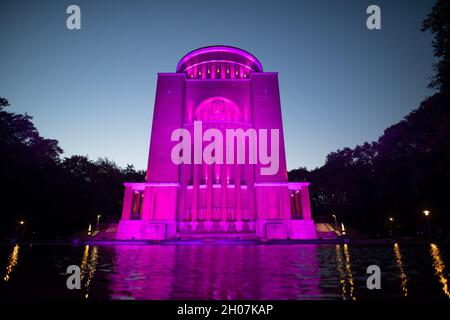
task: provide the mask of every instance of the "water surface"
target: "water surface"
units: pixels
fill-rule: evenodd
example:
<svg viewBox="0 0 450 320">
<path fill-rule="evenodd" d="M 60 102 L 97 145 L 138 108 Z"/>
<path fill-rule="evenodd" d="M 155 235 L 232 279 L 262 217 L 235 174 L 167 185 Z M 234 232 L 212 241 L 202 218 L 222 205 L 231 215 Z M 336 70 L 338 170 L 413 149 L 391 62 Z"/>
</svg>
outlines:
<svg viewBox="0 0 450 320">
<path fill-rule="evenodd" d="M 27 245 L 0 246 L 0 297 L 12 299 L 229 299 L 330 299 L 347 300 L 405 298 L 428 299 L 449 299 L 450 295 L 448 285 L 450 256 L 449 247 L 435 244 L 413 245 L 357 246 L 347 245 L 236 244 L 194 244 L 134 245 L 91 245 L 69 246 Z M 66 270 L 69 265 L 81 266 L 81 290 L 68 290 L 66 284 L 67 277 Z M 374 264 L 381 268 L 381 290 L 368 290 L 366 284 L 368 266 Z"/>
</svg>

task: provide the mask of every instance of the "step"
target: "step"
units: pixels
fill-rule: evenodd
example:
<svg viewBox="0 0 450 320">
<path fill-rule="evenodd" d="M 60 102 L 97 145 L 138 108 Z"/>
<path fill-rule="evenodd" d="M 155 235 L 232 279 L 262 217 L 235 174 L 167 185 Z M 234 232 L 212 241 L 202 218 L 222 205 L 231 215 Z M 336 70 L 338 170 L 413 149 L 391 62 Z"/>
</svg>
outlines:
<svg viewBox="0 0 450 320">
<path fill-rule="evenodd" d="M 187 239 L 257 239 L 256 234 L 257 233 L 251 232 L 228 233 L 224 232 L 208 232 L 204 233 L 190 232 L 186 232 L 182 233 L 178 233 L 178 237 L 182 240 Z"/>
</svg>

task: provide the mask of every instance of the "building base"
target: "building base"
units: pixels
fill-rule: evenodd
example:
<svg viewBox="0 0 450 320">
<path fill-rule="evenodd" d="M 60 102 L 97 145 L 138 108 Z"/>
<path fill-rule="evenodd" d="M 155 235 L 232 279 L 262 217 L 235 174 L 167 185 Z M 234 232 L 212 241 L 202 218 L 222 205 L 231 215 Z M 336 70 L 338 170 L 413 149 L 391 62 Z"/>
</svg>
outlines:
<svg viewBox="0 0 450 320">
<path fill-rule="evenodd" d="M 151 220 L 153 221 L 133 220 L 121 220 L 119 223 L 117 232 L 116 239 L 121 240 L 157 240 L 176 239 L 177 235 L 176 233 L 177 227 L 176 222 L 162 220 L 164 221 Z"/>
<path fill-rule="evenodd" d="M 263 221 L 258 221 L 256 225 L 256 234 L 258 238 L 265 239 L 317 239 L 315 228 L 314 220 L 265 220 Z"/>
</svg>

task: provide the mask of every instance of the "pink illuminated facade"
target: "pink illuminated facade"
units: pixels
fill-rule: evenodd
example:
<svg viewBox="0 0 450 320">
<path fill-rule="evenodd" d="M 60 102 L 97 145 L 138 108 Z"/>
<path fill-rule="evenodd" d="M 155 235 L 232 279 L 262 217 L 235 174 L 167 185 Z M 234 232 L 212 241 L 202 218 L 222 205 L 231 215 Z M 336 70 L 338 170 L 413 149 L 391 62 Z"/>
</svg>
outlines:
<svg viewBox="0 0 450 320">
<path fill-rule="evenodd" d="M 308 182 L 287 182 L 287 174 L 280 99 L 277 73 L 263 71 L 262 64 L 251 54 L 238 48 L 223 46 L 213 46 L 194 50 L 180 60 L 175 73 L 159 73 L 156 92 L 146 183 L 125 183 L 125 190 L 122 215 L 117 234 L 117 239 L 165 239 L 214 237 L 276 239 L 316 239 L 315 226 L 311 215 Z M 171 157 L 174 147 L 178 142 L 171 139 L 173 132 L 181 127 L 195 139 L 195 124 L 201 121 L 203 132 L 209 129 L 217 129 L 225 138 L 227 129 L 258 132 L 276 129 L 279 133 L 275 173 L 263 174 L 268 164 L 260 161 L 256 163 L 237 161 L 231 164 L 227 162 L 207 164 L 206 161 L 176 164 Z M 242 140 L 236 139 L 232 150 L 224 147 L 223 158 L 231 152 L 236 156 L 241 145 L 245 145 L 245 159 L 250 159 L 251 138 L 247 136 Z M 204 150 L 211 142 L 202 140 L 200 147 Z M 271 151 L 274 141 L 269 140 L 267 150 Z M 262 141 L 258 141 L 258 151 Z M 214 156 L 220 155 L 214 150 Z M 192 151 L 191 158 L 195 157 Z"/>
</svg>

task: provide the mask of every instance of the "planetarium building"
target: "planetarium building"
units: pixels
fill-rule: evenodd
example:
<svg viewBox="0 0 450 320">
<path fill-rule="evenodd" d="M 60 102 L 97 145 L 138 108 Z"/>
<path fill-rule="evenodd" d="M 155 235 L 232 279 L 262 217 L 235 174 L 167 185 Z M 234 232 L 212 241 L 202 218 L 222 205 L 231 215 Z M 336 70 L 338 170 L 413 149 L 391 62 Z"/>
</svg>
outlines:
<svg viewBox="0 0 450 320">
<path fill-rule="evenodd" d="M 175 73 L 158 73 L 146 182 L 141 183 L 127 182 L 125 186 L 122 214 L 117 233 L 117 239 L 185 239 L 213 237 L 239 239 L 310 239 L 316 237 L 314 222 L 311 215 L 308 182 L 288 182 L 278 79 L 277 72 L 264 72 L 262 64 L 255 56 L 241 49 L 225 46 L 212 46 L 195 50 L 185 55 L 177 65 Z M 219 141 L 218 137 L 223 137 L 225 142 Z"/>
</svg>

